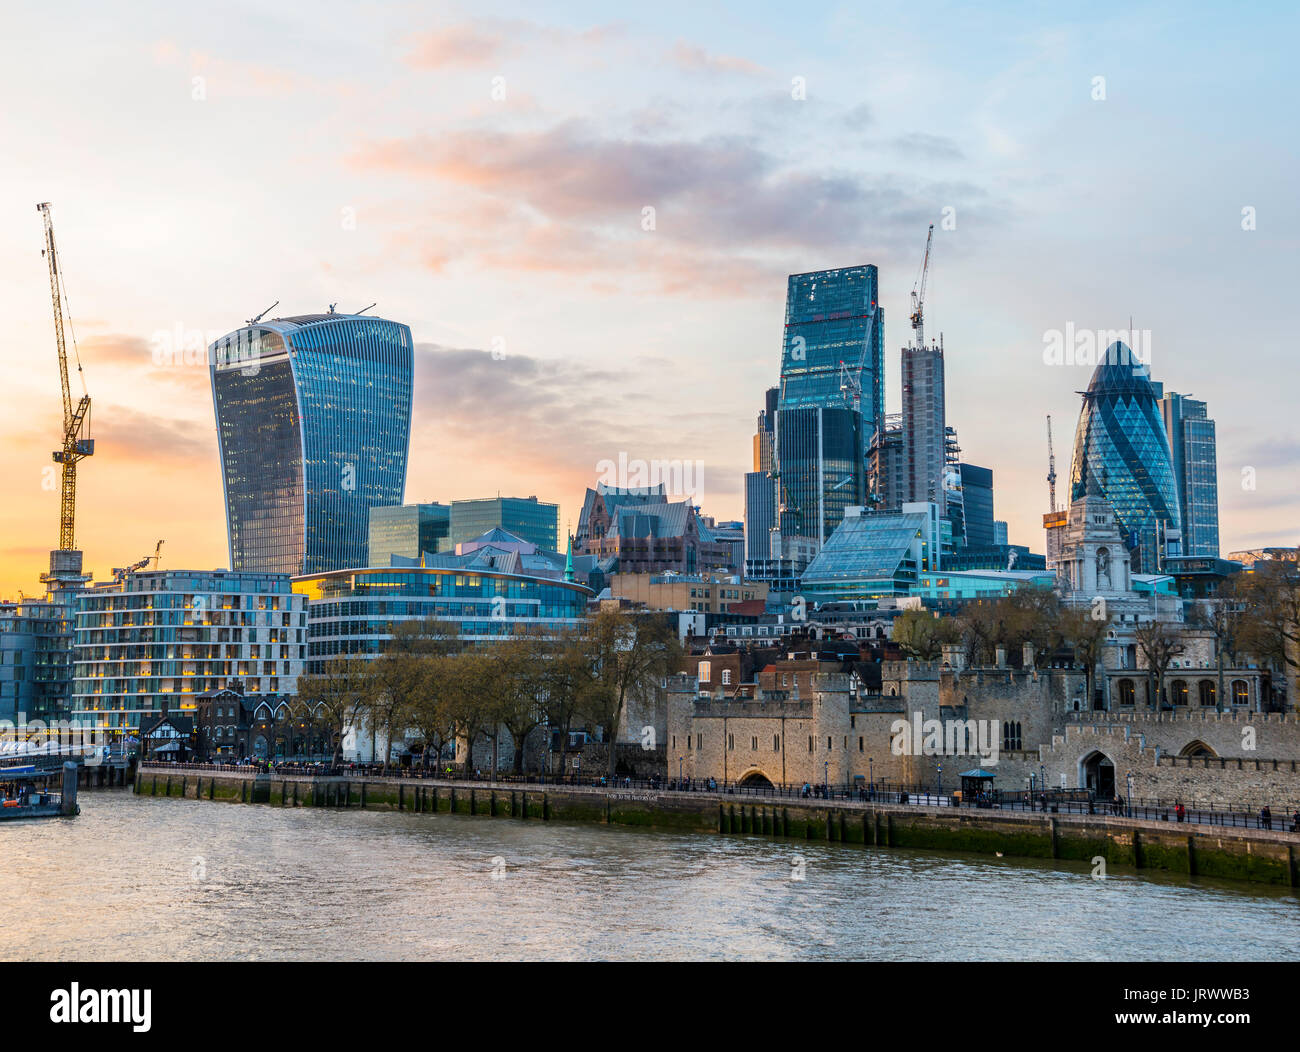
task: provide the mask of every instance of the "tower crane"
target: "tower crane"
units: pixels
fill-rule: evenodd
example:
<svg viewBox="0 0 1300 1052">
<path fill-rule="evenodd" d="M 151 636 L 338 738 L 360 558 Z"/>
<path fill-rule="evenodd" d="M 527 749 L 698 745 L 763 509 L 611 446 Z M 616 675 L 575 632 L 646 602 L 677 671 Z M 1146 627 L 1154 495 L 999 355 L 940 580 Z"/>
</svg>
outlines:
<svg viewBox="0 0 1300 1052">
<path fill-rule="evenodd" d="M 878 304 L 872 303 L 865 338 L 863 342 L 863 349 L 855 370 L 850 371 L 845 361 L 840 360 L 840 390 L 851 407 L 859 413 L 863 393 L 861 388 L 860 377 L 871 349 L 874 325 L 878 311 Z"/>
<path fill-rule="evenodd" d="M 912 309 L 910 317 L 912 329 L 914 330 L 914 346 L 918 348 L 924 347 L 923 315 L 923 305 L 928 277 L 928 270 L 930 259 L 933 231 L 933 224 L 929 225 L 926 246 L 920 275 L 911 292 L 911 299 Z"/>
<path fill-rule="evenodd" d="M 1047 477 L 1049 484 L 1049 498 L 1050 510 L 1054 512 L 1058 511 L 1055 493 L 1055 489 L 1057 476 L 1055 466 L 1055 460 L 1052 441 L 1051 416 L 1047 414 L 1047 429 L 1049 456 L 1049 471 Z"/>
<path fill-rule="evenodd" d="M 62 474 L 59 551 L 74 551 L 76 467 L 78 461 L 94 453 L 94 440 L 82 434 L 89 429 L 90 396 L 85 392 L 84 375 L 73 335 L 73 348 L 83 393 L 74 405 L 69 380 L 67 347 L 65 341 L 63 303 L 66 299 L 58 261 L 49 201 L 36 205 L 43 218 L 45 238 L 43 255 L 47 257 L 61 382 L 63 413 L 63 440 L 61 449 L 53 453 L 53 461 L 62 465 Z"/>
</svg>

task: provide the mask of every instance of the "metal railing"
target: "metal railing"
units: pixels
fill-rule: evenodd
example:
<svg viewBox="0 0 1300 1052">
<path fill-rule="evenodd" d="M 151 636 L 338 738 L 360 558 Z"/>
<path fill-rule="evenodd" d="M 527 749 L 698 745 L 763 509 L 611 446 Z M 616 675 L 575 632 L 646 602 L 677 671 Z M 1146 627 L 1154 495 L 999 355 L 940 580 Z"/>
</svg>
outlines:
<svg viewBox="0 0 1300 1052">
<path fill-rule="evenodd" d="M 849 786 L 814 783 L 785 784 L 720 782 L 715 779 L 642 778 L 563 774 L 467 772 L 457 769 L 429 770 L 391 767 L 385 772 L 382 764 L 268 763 L 219 764 L 195 762 L 144 761 L 152 769 L 224 773 L 353 778 L 384 778 L 416 782 L 433 781 L 486 785 L 556 787 L 718 795 L 747 799 L 891 804 L 920 807 L 942 807 L 1118 817 L 1300 833 L 1300 805 L 1273 808 L 1271 804 L 1248 810 L 1224 805 L 1197 805 L 1184 807 L 1180 818 L 1177 803 L 1145 798 L 1100 800 L 1088 789 L 1060 789 L 1038 792 L 997 790 L 964 799 L 958 790 L 935 784 L 876 782 Z"/>
</svg>

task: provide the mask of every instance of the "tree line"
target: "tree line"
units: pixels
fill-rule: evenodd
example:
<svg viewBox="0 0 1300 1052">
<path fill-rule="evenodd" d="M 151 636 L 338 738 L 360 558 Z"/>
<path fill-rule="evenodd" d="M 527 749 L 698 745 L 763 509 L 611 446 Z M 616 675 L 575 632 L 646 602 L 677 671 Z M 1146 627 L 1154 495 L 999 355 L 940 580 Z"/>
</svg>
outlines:
<svg viewBox="0 0 1300 1052">
<path fill-rule="evenodd" d="M 594 615 L 581 629 L 559 633 L 517 632 L 486 644 L 462 641 L 454 624 L 433 620 L 396 623 L 379 656 L 370 659 L 342 654 L 326 660 L 320 671 L 298 678 L 298 704 L 328 726 L 335 764 L 340 763 L 346 731 L 364 728 L 385 745 L 381 759 L 385 772 L 391 761 L 391 746 L 404 740 L 419 746 L 426 772 L 449 744 L 462 744 L 465 769 L 471 769 L 474 746 L 487 739 L 492 749 L 492 770 L 498 769 L 498 744 L 503 730 L 513 744 L 513 770 L 523 774 L 526 739 L 541 725 L 558 732 L 563 743 L 574 730 L 601 731 L 608 746 L 608 777 L 613 780 L 615 764 L 614 740 L 630 704 L 654 694 L 664 677 L 679 668 L 681 648 L 672 625 L 664 618 L 609 607 Z"/>
<path fill-rule="evenodd" d="M 1102 600 L 1083 607 L 1066 605 L 1051 587 L 1027 587 L 1000 598 L 967 603 L 957 616 L 939 617 L 926 610 L 908 610 L 895 619 L 892 638 L 906 656 L 922 660 L 938 660 L 945 645 L 960 645 L 968 667 L 993 663 L 998 645 L 1018 650 L 1033 643 L 1036 666 L 1045 666 L 1065 652 L 1086 670 L 1088 699 L 1092 699 L 1094 671 L 1100 661 L 1113 618 Z M 1217 698 L 1222 705 L 1224 669 L 1234 667 L 1247 655 L 1264 667 L 1286 675 L 1293 683 L 1300 670 L 1300 577 L 1295 564 L 1278 561 L 1230 577 L 1214 596 L 1194 602 L 1187 627 L 1207 630 L 1212 635 L 1219 678 Z M 1138 623 L 1133 639 L 1146 667 L 1150 699 L 1163 697 L 1166 673 L 1186 648 L 1177 625 L 1155 620 Z"/>
</svg>

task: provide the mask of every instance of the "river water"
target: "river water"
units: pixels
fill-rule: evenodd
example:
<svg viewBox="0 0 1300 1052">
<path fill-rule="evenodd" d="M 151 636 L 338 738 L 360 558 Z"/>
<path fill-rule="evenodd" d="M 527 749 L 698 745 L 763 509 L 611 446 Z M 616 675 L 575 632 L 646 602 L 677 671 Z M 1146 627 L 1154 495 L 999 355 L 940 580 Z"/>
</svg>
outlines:
<svg viewBox="0 0 1300 1052">
<path fill-rule="evenodd" d="M 0 823 L 0 958 L 7 960 L 348 960 L 505 959 L 846 960 L 1300 960 L 1300 899 L 1288 890 L 1116 869 L 1095 880 L 1090 867 L 915 851 L 456 816 L 300 809 L 133 796 L 121 790 L 83 793 L 77 819 Z"/>
</svg>

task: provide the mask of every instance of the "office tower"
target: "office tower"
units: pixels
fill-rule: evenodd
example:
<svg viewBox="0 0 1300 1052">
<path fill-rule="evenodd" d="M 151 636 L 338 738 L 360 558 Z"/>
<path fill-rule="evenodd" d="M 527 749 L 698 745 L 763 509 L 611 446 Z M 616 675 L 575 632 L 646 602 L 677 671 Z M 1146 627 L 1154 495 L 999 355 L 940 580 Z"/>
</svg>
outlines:
<svg viewBox="0 0 1300 1052">
<path fill-rule="evenodd" d="M 558 551 L 558 526 L 559 510 L 557 504 L 539 501 L 535 495 L 526 498 L 504 497 L 452 501 L 450 507 L 450 538 L 451 546 L 475 539 L 495 528 L 502 529 L 547 551 Z"/>
<path fill-rule="evenodd" d="M 995 544 L 994 527 L 993 473 L 991 469 L 961 462 L 959 469 L 964 508 L 966 544 L 971 547 L 987 547 Z"/>
<path fill-rule="evenodd" d="M 1163 394 L 1162 385 L 1154 382 L 1162 417 L 1170 444 L 1173 467 L 1178 488 L 1181 520 L 1182 555 L 1217 558 L 1219 554 L 1216 436 L 1215 422 L 1208 417 L 1206 402 L 1173 392 Z"/>
<path fill-rule="evenodd" d="M 768 472 L 757 471 L 745 474 L 745 560 L 763 560 L 770 557 L 772 532 L 776 525 L 777 507 L 775 486 Z"/>
<path fill-rule="evenodd" d="M 1099 362 L 1084 397 L 1075 437 L 1071 471 L 1071 502 L 1093 491 L 1110 501 L 1132 557 L 1133 573 L 1159 573 L 1163 553 L 1179 554 L 1176 542 L 1181 524 L 1178 491 L 1167 437 L 1154 386 L 1146 369 L 1123 342 L 1114 342 Z"/>
<path fill-rule="evenodd" d="M 994 520 L 993 525 L 993 543 L 997 546 L 1003 546 L 1008 545 L 1008 525 L 1006 521 L 1000 520 Z"/>
<path fill-rule="evenodd" d="M 939 503 L 941 514 L 946 510 L 944 496 L 946 439 L 944 359 L 942 346 L 933 344 L 926 347 L 905 347 L 901 353 L 902 408 L 904 482 L 907 500 Z"/>
<path fill-rule="evenodd" d="M 223 478 L 231 570 L 262 573 L 313 573 L 365 565 L 371 507 L 401 504 L 405 485 L 411 412 L 413 362 L 411 332 L 406 325 L 374 317 L 328 313 L 255 321 L 210 345 L 210 369 Z"/>
<path fill-rule="evenodd" d="M 450 550 L 450 509 L 448 505 L 436 503 L 371 508 L 369 517 L 368 566 L 389 566 L 392 555 L 418 560 L 423 552 L 436 553 Z"/>
<path fill-rule="evenodd" d="M 866 494 L 865 464 L 868 445 L 877 426 L 883 424 L 883 312 L 878 310 L 877 269 L 872 265 L 790 275 L 788 285 L 780 387 L 777 405 L 775 452 L 780 531 L 786 538 L 803 537 L 820 546 L 842 520 L 845 508 L 863 504 Z"/>
<path fill-rule="evenodd" d="M 777 507 L 776 484 L 773 478 L 775 442 L 775 426 L 779 388 L 767 389 L 764 410 L 758 414 L 757 426 L 753 441 L 753 471 L 744 475 L 745 497 L 745 560 L 764 560 L 770 557 L 771 535 L 777 524 Z"/>
</svg>

